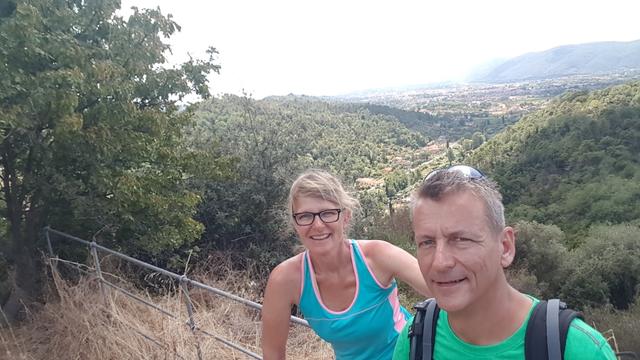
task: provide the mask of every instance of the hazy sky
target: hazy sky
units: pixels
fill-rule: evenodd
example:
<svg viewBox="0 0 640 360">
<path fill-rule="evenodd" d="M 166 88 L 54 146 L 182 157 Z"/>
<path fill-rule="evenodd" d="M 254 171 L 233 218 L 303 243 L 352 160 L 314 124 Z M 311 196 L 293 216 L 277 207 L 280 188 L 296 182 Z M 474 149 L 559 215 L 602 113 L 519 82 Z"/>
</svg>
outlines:
<svg viewBox="0 0 640 360">
<path fill-rule="evenodd" d="M 175 56 L 172 61 L 182 61 L 188 53 L 201 57 L 208 46 L 215 46 L 220 53 L 218 61 L 222 67 L 221 74 L 210 77 L 213 93 L 240 93 L 243 89 L 258 98 L 289 93 L 315 95 L 337 95 L 357 90 L 426 83 L 460 79 L 475 65 L 495 58 L 516 56 L 527 52 L 540 51 L 560 45 L 600 41 L 628 41 L 640 39 L 638 20 L 640 0 L 538 0 L 534 1 L 460 0 L 377 1 L 343 0 L 339 1 L 271 0 L 122 0 L 122 7 L 161 8 L 162 12 L 171 14 L 183 30 L 169 41 Z"/>
</svg>

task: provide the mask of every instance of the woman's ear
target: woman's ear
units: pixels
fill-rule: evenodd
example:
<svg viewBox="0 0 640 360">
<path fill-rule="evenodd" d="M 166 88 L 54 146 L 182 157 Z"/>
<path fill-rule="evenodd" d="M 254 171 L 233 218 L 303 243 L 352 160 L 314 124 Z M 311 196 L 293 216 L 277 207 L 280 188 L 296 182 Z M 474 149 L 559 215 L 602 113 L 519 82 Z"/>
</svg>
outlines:
<svg viewBox="0 0 640 360">
<path fill-rule="evenodd" d="M 351 210 L 347 209 L 346 208 L 343 212 L 343 223 L 345 227 L 348 227 L 349 224 L 351 219 Z"/>
</svg>

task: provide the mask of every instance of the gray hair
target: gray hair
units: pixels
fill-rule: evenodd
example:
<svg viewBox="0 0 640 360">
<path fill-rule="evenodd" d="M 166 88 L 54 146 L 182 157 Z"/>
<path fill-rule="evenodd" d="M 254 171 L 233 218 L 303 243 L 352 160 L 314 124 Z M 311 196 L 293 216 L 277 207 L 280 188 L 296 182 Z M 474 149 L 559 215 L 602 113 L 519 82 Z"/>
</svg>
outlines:
<svg viewBox="0 0 640 360">
<path fill-rule="evenodd" d="M 419 199 L 431 199 L 437 201 L 447 194 L 469 191 L 475 196 L 483 202 L 485 206 L 487 219 L 491 229 L 498 233 L 504 229 L 505 225 L 504 206 L 502 202 L 502 196 L 498 189 L 498 185 L 487 177 L 475 178 L 470 177 L 459 171 L 454 171 L 440 170 L 428 176 L 413 195 L 412 204 L 412 209 L 414 209 Z"/>
</svg>

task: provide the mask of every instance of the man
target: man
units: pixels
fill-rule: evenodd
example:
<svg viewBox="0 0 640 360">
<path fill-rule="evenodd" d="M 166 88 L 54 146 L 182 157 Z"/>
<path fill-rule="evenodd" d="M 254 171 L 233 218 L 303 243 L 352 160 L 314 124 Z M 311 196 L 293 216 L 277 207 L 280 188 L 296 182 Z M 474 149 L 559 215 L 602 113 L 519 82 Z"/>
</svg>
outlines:
<svg viewBox="0 0 640 360">
<path fill-rule="evenodd" d="M 435 343 L 432 350 L 434 359 L 525 359 L 525 333 L 532 310 L 539 300 L 515 290 L 507 281 L 504 270 L 513 261 L 515 253 L 515 238 L 513 228 L 505 226 L 502 198 L 494 183 L 477 170 L 462 164 L 448 169 L 438 170 L 429 174 L 414 196 L 412 220 L 419 265 L 423 276 L 441 310 L 435 326 Z M 575 319 L 570 322 L 564 353 L 564 359 L 617 359 L 602 335 L 579 319 Z M 394 353 L 393 360 L 409 360 L 410 347 L 409 330 L 411 320 L 400 335 Z M 423 354 L 421 359 L 430 359 L 430 354 Z"/>
</svg>

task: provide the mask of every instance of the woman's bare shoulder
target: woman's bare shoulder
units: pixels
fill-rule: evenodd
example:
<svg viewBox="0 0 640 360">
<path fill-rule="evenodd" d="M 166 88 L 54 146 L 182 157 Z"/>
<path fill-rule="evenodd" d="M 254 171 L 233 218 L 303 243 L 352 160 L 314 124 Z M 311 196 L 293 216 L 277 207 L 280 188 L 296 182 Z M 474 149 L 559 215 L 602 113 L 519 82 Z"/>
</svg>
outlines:
<svg viewBox="0 0 640 360">
<path fill-rule="evenodd" d="M 282 278 L 286 280 L 291 280 L 292 277 L 296 277 L 299 278 L 301 270 L 300 267 L 302 266 L 301 261 L 302 261 L 303 253 L 300 253 L 282 262 L 273 269 L 271 273 L 270 277 L 277 277 L 278 279 Z"/>
<path fill-rule="evenodd" d="M 301 275 L 302 270 L 301 270 L 303 254 L 301 253 L 290 258 L 277 265 L 271 272 L 268 282 L 268 286 L 273 287 L 290 295 L 293 303 L 297 303 L 300 291 Z"/>
</svg>

